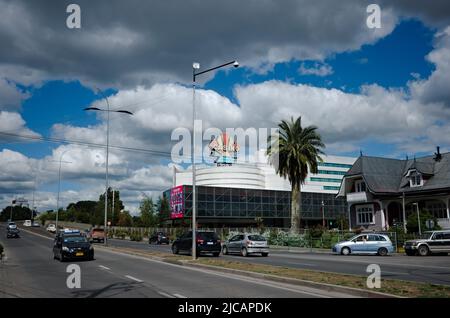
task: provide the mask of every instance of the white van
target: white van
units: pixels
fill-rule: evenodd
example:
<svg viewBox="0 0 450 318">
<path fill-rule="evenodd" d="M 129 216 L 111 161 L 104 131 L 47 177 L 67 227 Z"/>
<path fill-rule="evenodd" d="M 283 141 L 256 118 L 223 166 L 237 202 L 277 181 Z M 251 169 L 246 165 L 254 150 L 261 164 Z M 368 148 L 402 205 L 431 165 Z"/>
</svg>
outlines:
<svg viewBox="0 0 450 318">
<path fill-rule="evenodd" d="M 25 220 L 23 224 L 23 226 L 30 227 L 32 226 L 32 224 L 31 220 Z"/>
</svg>

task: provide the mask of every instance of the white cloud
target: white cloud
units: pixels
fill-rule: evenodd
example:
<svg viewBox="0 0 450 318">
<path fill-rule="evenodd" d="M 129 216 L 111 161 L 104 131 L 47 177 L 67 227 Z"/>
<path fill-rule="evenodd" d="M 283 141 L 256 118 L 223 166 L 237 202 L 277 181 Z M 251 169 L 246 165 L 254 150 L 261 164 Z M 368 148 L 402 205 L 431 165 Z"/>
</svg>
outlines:
<svg viewBox="0 0 450 318">
<path fill-rule="evenodd" d="M 10 82 L 3 78 L 0 78 L 0 110 L 16 110 L 20 109 L 21 104 L 23 100 L 29 97 L 29 94 L 19 91 L 15 84 Z"/>
<path fill-rule="evenodd" d="M 13 112 L 4 111 L 0 111 L 0 132 L 5 133 L 0 135 L 0 142 L 11 142 L 23 140 L 13 135 L 26 135 L 30 137 L 39 137 L 40 135 L 27 128 L 25 122 L 19 113 Z"/>
<path fill-rule="evenodd" d="M 315 62 L 312 67 L 307 67 L 303 62 L 298 70 L 301 75 L 314 75 L 322 77 L 327 76 L 333 74 L 333 70 L 331 66 L 326 63 L 323 63 Z"/>
</svg>

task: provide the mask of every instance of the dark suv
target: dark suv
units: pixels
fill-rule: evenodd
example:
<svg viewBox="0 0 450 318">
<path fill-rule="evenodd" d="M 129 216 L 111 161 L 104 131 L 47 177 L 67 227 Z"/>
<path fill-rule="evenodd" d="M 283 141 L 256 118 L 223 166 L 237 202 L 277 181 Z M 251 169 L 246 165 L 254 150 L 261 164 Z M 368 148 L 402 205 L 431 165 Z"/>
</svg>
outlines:
<svg viewBox="0 0 450 318">
<path fill-rule="evenodd" d="M 205 231 L 197 231 L 196 236 L 196 247 L 197 245 L 196 253 L 199 257 L 202 254 L 211 254 L 216 257 L 220 255 L 221 249 L 221 242 L 215 232 Z M 175 240 L 172 245 L 172 252 L 177 255 L 180 252 L 186 252 L 192 254 L 192 231 L 190 231 Z"/>
<path fill-rule="evenodd" d="M 84 235 L 79 231 L 62 231 L 57 234 L 54 241 L 54 245 L 53 249 L 54 259 L 58 259 L 62 262 L 68 259 L 83 259 L 94 260 L 94 250 L 90 243 Z"/>
<path fill-rule="evenodd" d="M 149 244 L 155 243 L 156 244 L 169 244 L 169 238 L 166 233 L 162 232 L 156 232 L 151 236 L 149 238 Z"/>
</svg>

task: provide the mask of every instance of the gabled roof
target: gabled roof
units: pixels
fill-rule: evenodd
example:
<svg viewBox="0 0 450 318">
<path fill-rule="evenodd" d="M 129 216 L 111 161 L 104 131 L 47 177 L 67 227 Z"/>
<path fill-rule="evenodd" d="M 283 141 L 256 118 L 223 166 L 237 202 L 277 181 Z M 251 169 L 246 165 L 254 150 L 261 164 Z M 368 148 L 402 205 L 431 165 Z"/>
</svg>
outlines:
<svg viewBox="0 0 450 318">
<path fill-rule="evenodd" d="M 433 156 L 429 156 L 415 159 L 403 160 L 376 157 L 364 156 L 359 157 L 353 166 L 343 178 L 360 175 L 363 177 L 370 191 L 374 193 L 397 193 L 422 190 L 430 190 L 450 188 L 450 153 L 444 153 L 440 161 L 436 161 Z M 409 178 L 406 177 L 407 173 L 413 169 L 423 174 L 425 181 L 423 186 L 410 188 L 409 184 Z"/>
</svg>

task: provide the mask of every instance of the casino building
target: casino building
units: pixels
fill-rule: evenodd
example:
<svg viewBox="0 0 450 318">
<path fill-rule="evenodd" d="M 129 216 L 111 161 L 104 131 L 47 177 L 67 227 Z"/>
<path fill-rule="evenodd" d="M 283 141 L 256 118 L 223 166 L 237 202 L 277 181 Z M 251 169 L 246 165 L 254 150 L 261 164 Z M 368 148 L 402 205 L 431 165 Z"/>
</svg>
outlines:
<svg viewBox="0 0 450 318">
<path fill-rule="evenodd" d="M 254 225 L 258 222 L 263 222 L 265 226 L 280 227 L 286 228 L 290 226 L 290 183 L 275 173 L 274 167 L 269 164 L 264 151 L 258 151 L 254 164 L 228 164 L 204 165 L 196 167 L 197 197 L 197 217 L 199 226 L 218 227 L 238 227 Z M 302 226 L 311 226 L 325 222 L 333 227 L 333 223 L 340 215 L 347 217 L 347 203 L 345 198 L 336 196 L 339 190 L 343 177 L 352 166 L 357 158 L 334 156 L 323 156 L 317 174 L 309 174 L 302 188 L 302 213 L 301 218 Z M 171 205 L 173 223 L 189 222 L 192 214 L 192 169 L 181 170 L 173 169 L 173 187 L 164 192 Z"/>
</svg>

